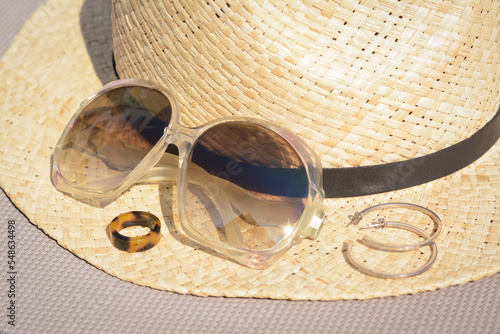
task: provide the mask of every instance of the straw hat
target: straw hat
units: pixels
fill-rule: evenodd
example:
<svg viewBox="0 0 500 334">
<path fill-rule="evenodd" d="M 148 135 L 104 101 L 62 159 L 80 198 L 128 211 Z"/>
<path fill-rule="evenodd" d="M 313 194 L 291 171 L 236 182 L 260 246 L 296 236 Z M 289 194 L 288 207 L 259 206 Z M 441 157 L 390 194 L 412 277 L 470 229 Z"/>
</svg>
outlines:
<svg viewBox="0 0 500 334">
<path fill-rule="evenodd" d="M 496 144 L 472 164 L 451 175 L 413 187 L 371 195 L 325 199 L 327 218 L 318 240 L 305 240 L 267 270 L 253 270 L 201 250 L 174 227 L 176 219 L 175 185 L 165 182 L 138 184 L 104 208 L 89 206 L 57 191 L 50 183 L 50 156 L 63 129 L 83 99 L 114 78 L 113 51 L 118 77 L 144 78 L 167 86 L 179 100 L 185 125 L 196 126 L 218 117 L 239 115 L 263 118 L 290 129 L 301 137 L 319 154 L 324 168 L 379 166 L 429 155 L 464 141 L 492 120 L 500 104 L 500 6 L 496 1 L 419 2 L 384 1 L 340 2 L 308 1 L 213 1 L 159 2 L 114 1 L 110 4 L 97 1 L 50 1 L 43 5 L 27 23 L 0 62 L 0 121 L 3 126 L 0 171 L 0 185 L 31 221 L 73 253 L 101 269 L 124 280 L 159 289 L 202 295 L 311 299 L 369 298 L 413 293 L 475 280 L 500 270 L 500 144 Z M 341 245 L 363 235 L 357 226 L 347 226 L 348 216 L 372 205 L 392 202 L 407 202 L 430 208 L 442 218 L 443 229 L 436 241 L 439 252 L 435 265 L 422 275 L 395 281 L 366 276 L 346 264 Z M 131 210 L 152 212 L 162 221 L 162 239 L 156 247 L 142 253 L 126 253 L 113 248 L 106 235 L 106 226 L 116 215 Z M 426 262 L 430 252 L 428 247 L 402 254 L 369 250 L 358 245 L 352 251 L 370 267 L 394 272 L 411 270 Z M 409 222 L 429 232 L 433 224 L 411 210 L 396 210 L 380 214 Z M 411 233 L 381 230 L 377 237 L 398 243 L 413 242 Z"/>
</svg>

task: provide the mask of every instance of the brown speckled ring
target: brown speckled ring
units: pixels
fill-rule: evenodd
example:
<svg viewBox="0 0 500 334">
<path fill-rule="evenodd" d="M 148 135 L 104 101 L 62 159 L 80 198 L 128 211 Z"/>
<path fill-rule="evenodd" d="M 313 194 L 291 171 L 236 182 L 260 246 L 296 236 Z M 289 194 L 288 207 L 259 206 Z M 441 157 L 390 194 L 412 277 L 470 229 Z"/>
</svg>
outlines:
<svg viewBox="0 0 500 334">
<path fill-rule="evenodd" d="M 112 220 L 106 230 L 108 236 L 112 243 L 117 249 L 129 252 L 141 252 L 149 249 L 155 246 L 160 240 L 161 236 L 160 232 L 161 226 L 159 219 L 154 215 L 150 213 L 141 211 L 132 211 L 121 214 Z M 148 234 L 135 237 L 130 237 L 120 234 L 119 231 L 131 226 L 141 226 L 150 228 L 150 232 Z"/>
</svg>

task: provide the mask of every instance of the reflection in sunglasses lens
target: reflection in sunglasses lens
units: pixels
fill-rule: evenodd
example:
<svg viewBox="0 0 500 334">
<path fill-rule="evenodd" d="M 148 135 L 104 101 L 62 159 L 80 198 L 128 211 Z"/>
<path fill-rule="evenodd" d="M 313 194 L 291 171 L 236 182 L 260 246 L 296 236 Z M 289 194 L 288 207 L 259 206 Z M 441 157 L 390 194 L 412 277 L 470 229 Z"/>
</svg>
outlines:
<svg viewBox="0 0 500 334">
<path fill-rule="evenodd" d="M 99 96 L 87 105 L 74 122 L 66 135 L 60 156 L 59 171 L 64 178 L 77 185 L 93 191 L 106 190 L 116 186 L 134 169 L 161 137 L 170 122 L 172 112 L 170 102 L 166 96 L 155 90 L 143 87 L 120 87 L 112 90 Z"/>
<path fill-rule="evenodd" d="M 186 212 L 189 219 L 190 227 L 204 237 L 245 250 L 266 250 L 274 247 L 291 233 L 304 210 L 308 192 L 308 178 L 304 164 L 296 151 L 283 137 L 272 131 L 259 125 L 235 121 L 216 125 L 202 135 L 194 145 L 188 168 L 187 177 Z"/>
</svg>

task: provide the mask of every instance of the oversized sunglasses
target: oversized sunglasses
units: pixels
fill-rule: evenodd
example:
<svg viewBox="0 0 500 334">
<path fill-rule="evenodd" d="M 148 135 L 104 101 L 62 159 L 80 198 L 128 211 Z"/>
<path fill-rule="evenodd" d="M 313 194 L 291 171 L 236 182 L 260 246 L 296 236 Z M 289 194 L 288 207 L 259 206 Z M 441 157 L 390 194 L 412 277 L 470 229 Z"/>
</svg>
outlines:
<svg viewBox="0 0 500 334">
<path fill-rule="evenodd" d="M 84 101 L 65 129 L 56 147 L 52 160 L 52 181 L 57 189 L 76 198 L 103 201 L 112 201 L 138 181 L 150 173 L 177 180 L 178 207 L 181 229 L 197 242 L 251 268 L 266 268 L 281 255 L 303 239 L 316 237 L 324 219 L 323 203 L 322 170 L 319 158 L 300 138 L 290 132 L 271 123 L 251 118 L 222 118 L 193 129 L 180 124 L 179 104 L 169 91 L 155 83 L 134 79 L 125 79 L 111 82 Z M 178 151 L 172 154 L 171 147 L 176 147 Z"/>
</svg>

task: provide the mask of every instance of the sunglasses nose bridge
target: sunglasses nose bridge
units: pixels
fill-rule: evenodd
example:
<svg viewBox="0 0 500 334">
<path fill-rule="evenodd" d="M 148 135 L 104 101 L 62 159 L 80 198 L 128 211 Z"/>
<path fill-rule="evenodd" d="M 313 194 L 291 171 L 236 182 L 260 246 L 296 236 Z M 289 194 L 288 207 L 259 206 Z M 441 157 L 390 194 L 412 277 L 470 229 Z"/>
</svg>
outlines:
<svg viewBox="0 0 500 334">
<path fill-rule="evenodd" d="M 168 144 L 172 144 L 178 147 L 179 150 L 190 145 L 194 140 L 197 134 L 197 129 L 194 128 L 190 128 L 180 124 L 175 124 L 177 125 L 165 128 L 166 140 Z"/>
<path fill-rule="evenodd" d="M 167 180 L 176 180 L 178 173 L 178 167 L 184 158 L 190 147 L 192 142 L 196 136 L 196 130 L 176 123 L 174 123 L 164 129 L 164 141 L 161 143 L 161 147 L 167 148 L 166 151 L 154 167 L 150 169 L 147 173 L 140 181 L 151 182 Z M 170 145 L 174 146 L 178 149 L 170 149 Z"/>
</svg>

